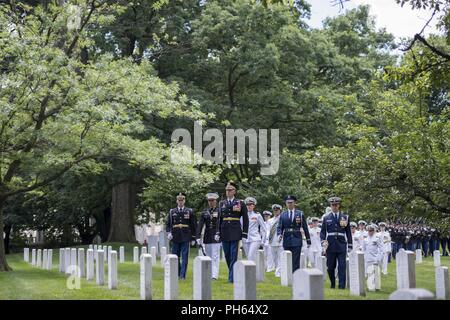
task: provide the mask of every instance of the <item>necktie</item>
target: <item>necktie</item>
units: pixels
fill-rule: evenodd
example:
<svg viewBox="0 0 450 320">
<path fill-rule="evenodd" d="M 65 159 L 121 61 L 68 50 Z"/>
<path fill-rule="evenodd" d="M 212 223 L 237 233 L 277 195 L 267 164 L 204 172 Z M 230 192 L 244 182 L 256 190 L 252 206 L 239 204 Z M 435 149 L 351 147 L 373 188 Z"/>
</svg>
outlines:
<svg viewBox="0 0 450 320">
<path fill-rule="evenodd" d="M 292 223 L 293 220 L 293 211 L 290 211 L 290 219 Z"/>
</svg>

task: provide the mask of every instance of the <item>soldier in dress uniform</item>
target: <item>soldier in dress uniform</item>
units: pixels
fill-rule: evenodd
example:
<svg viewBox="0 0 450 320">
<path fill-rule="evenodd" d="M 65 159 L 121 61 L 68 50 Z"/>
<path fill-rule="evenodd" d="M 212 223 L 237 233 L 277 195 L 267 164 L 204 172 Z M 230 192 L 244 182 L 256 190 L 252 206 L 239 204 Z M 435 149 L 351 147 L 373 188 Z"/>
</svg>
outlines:
<svg viewBox="0 0 450 320">
<path fill-rule="evenodd" d="M 383 245 L 384 249 L 382 258 L 381 263 L 381 268 L 382 273 L 386 275 L 389 272 L 387 271 L 389 256 L 392 252 L 391 237 L 389 231 L 386 230 L 386 223 L 381 221 L 378 225 L 380 229 L 379 236 L 381 238 Z"/>
<path fill-rule="evenodd" d="M 197 225 L 195 216 L 192 209 L 184 207 L 185 203 L 186 193 L 181 192 L 176 195 L 177 207 L 170 210 L 166 223 L 166 231 L 168 234 L 167 238 L 172 241 L 172 254 L 178 255 L 179 271 L 179 278 L 183 280 L 186 278 L 186 274 L 188 262 L 189 249 L 189 245 L 192 240 L 195 244 L 196 229 Z"/>
<path fill-rule="evenodd" d="M 208 207 L 202 213 L 199 222 L 197 232 L 197 245 L 205 244 L 205 250 L 206 255 L 210 257 L 212 261 L 212 279 L 217 280 L 219 275 L 220 257 L 220 253 L 221 245 L 220 241 L 216 241 L 215 237 L 217 229 L 217 225 L 219 220 L 219 209 L 217 205 L 217 200 L 220 196 L 216 193 L 207 193 L 206 196 L 208 203 Z M 203 242 L 201 239 L 201 234 L 203 230 L 204 226 L 204 231 Z"/>
<path fill-rule="evenodd" d="M 349 217 L 348 215 L 340 211 L 340 207 L 341 199 L 338 197 L 330 197 L 329 201 L 331 205 L 332 212 L 325 216 L 322 224 L 320 237 L 322 242 L 322 246 L 326 247 L 327 264 L 327 268 L 331 284 L 331 288 L 335 288 L 335 274 L 336 262 L 338 265 L 339 289 L 345 289 L 346 285 L 346 260 L 347 252 L 351 251 L 353 246 Z"/>
<path fill-rule="evenodd" d="M 225 188 L 226 194 L 226 199 L 220 202 L 219 207 L 219 223 L 217 227 L 215 239 L 217 241 L 221 240 L 229 272 L 228 281 L 232 283 L 233 281 L 233 267 L 238 257 L 239 242 L 242 238 L 247 239 L 249 221 L 247 212 L 247 208 L 243 201 L 235 198 L 237 186 L 234 182 L 228 182 Z M 242 219 L 242 226 L 241 223 L 241 217 Z"/>
<path fill-rule="evenodd" d="M 311 220 L 311 225 L 309 229 L 309 231 L 311 239 L 311 245 L 308 251 L 308 259 L 311 263 L 312 268 L 316 268 L 316 259 L 318 255 L 321 255 L 322 251 L 322 249 L 320 237 L 320 233 L 321 229 L 318 225 L 319 219 L 316 217 L 312 217 Z"/>
<path fill-rule="evenodd" d="M 265 243 L 266 233 L 266 225 L 264 220 L 261 214 L 255 211 L 255 206 L 257 203 L 256 199 L 252 197 L 247 197 L 244 201 L 247 207 L 248 221 L 249 219 L 247 238 L 242 240 L 243 247 L 248 260 L 256 261 L 256 253 L 260 246 Z"/>
<path fill-rule="evenodd" d="M 263 218 L 265 222 L 266 232 L 265 241 L 263 245 L 264 251 L 265 262 L 266 268 L 266 272 L 272 272 L 274 269 L 272 254 L 269 242 L 270 222 L 269 222 L 272 215 L 271 211 L 265 210 L 262 214 Z"/>
<path fill-rule="evenodd" d="M 354 234 L 354 238 L 355 240 L 354 245 L 356 250 L 364 251 L 363 250 L 363 243 L 368 234 L 366 228 L 367 224 L 365 221 L 361 220 L 359 221 L 358 222 L 358 228 Z"/>
<path fill-rule="evenodd" d="M 293 272 L 300 268 L 300 259 L 303 240 L 302 234 L 300 230 L 303 229 L 308 248 L 311 244 L 310 236 L 304 213 L 300 210 L 295 208 L 296 197 L 292 195 L 285 196 L 285 201 L 287 208 L 281 215 L 277 230 L 278 238 L 283 241 L 283 248 L 292 252 L 292 256 Z"/>
<path fill-rule="evenodd" d="M 281 266 L 280 262 L 282 249 L 283 249 L 282 244 L 277 234 L 278 224 L 279 224 L 282 206 L 278 204 L 273 204 L 272 209 L 274 217 L 269 220 L 269 224 L 268 228 L 269 232 L 269 241 L 275 274 L 276 278 L 281 276 Z"/>
</svg>

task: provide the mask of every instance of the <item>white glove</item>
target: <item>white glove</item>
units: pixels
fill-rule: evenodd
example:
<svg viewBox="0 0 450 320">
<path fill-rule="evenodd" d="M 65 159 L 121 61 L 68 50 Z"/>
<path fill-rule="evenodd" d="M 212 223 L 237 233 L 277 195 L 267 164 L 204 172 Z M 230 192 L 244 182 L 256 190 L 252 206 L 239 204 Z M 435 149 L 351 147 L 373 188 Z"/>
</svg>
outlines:
<svg viewBox="0 0 450 320">
<path fill-rule="evenodd" d="M 197 245 L 199 245 L 200 247 L 201 243 L 201 239 L 197 239 L 196 241 Z"/>
<path fill-rule="evenodd" d="M 195 240 L 192 240 L 191 243 L 192 246 L 195 246 L 196 242 Z"/>
<path fill-rule="evenodd" d="M 170 231 L 167 235 L 167 237 L 169 241 L 173 239 L 172 233 Z"/>
<path fill-rule="evenodd" d="M 215 241 L 219 242 L 220 240 L 220 236 L 219 235 L 215 235 L 214 237 Z"/>
</svg>

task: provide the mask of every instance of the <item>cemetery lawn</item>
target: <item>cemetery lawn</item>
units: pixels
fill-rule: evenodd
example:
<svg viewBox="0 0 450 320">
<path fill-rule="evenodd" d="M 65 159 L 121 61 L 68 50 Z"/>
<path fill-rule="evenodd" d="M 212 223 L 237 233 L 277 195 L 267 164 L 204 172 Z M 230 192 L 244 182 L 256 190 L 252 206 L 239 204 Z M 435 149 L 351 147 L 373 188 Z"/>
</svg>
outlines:
<svg viewBox="0 0 450 320">
<path fill-rule="evenodd" d="M 135 244 L 125 243 L 126 262 L 122 264 L 118 263 L 118 290 L 111 290 L 107 289 L 107 272 L 105 272 L 105 286 L 97 286 L 95 281 L 87 281 L 81 278 L 81 288 L 71 290 L 66 287 L 67 276 L 59 272 L 59 249 L 53 249 L 53 269 L 49 271 L 34 267 L 23 261 L 23 253 L 11 254 L 7 256 L 8 261 L 13 270 L 12 272 L 0 272 L 0 299 L 30 299 L 34 300 L 43 299 L 67 299 L 72 300 L 83 299 L 87 300 L 120 299 L 140 299 L 139 291 L 140 277 L 140 271 L 139 264 L 132 263 L 132 252 Z M 396 290 L 395 261 L 389 264 L 388 275 L 382 275 L 380 292 L 367 292 L 366 297 L 360 297 L 350 296 L 349 290 L 329 289 L 328 278 L 325 284 L 325 299 L 388 299 L 389 294 Z M 273 273 L 265 273 L 265 282 L 257 284 L 257 300 L 290 300 L 292 296 L 292 288 L 280 286 L 280 278 L 276 278 Z M 435 274 L 432 257 L 423 258 L 423 263 L 416 266 L 416 282 L 418 288 L 424 288 L 435 293 Z M 212 292 L 214 300 L 233 300 L 233 285 L 227 282 L 227 268 L 225 263 L 221 261 L 220 272 L 220 279 L 212 282 Z M 191 248 L 187 279 L 179 282 L 179 300 L 191 300 L 193 295 L 192 278 L 193 259 L 197 254 L 197 249 Z M 162 300 L 164 295 L 164 273 L 158 258 L 157 265 L 153 269 L 152 291 L 154 300 Z M 450 257 L 441 257 L 441 265 L 450 267 Z M 120 243 L 106 243 L 105 245 L 110 245 L 117 251 Z"/>
</svg>

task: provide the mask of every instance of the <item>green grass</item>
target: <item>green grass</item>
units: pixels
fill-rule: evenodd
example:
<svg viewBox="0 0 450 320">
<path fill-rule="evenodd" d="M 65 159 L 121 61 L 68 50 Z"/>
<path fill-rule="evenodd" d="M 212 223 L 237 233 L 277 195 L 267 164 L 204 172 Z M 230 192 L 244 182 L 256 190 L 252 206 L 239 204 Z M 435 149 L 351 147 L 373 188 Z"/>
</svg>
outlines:
<svg viewBox="0 0 450 320">
<path fill-rule="evenodd" d="M 81 280 L 81 289 L 68 289 L 66 285 L 67 277 L 58 271 L 59 265 L 59 249 L 53 249 L 53 269 L 49 271 L 33 267 L 29 264 L 24 262 L 22 253 L 8 255 L 8 262 L 14 271 L 0 273 L 0 299 L 82 299 L 89 300 L 94 299 L 98 300 L 105 299 L 139 299 L 139 264 L 132 263 L 132 249 L 135 244 L 125 244 L 126 262 L 119 265 L 118 275 L 119 281 L 118 290 L 108 290 L 107 283 L 103 286 L 97 286 L 95 281 Z M 350 296 L 349 290 L 339 290 L 329 289 L 328 279 L 325 284 L 325 299 L 388 299 L 389 294 L 396 290 L 395 261 L 389 264 L 388 275 L 382 275 L 381 291 L 375 292 L 367 292 L 366 297 L 360 297 Z M 265 282 L 257 284 L 257 298 L 269 300 L 275 299 L 288 300 L 292 299 L 292 288 L 280 286 L 280 278 L 276 278 L 273 273 L 265 273 Z M 416 279 L 417 287 L 427 289 L 435 293 L 435 276 L 432 256 L 424 259 L 423 263 L 416 266 Z M 225 263 L 221 262 L 220 271 L 220 279 L 212 282 L 212 289 L 213 299 L 233 300 L 233 285 L 226 282 L 228 271 Z M 192 275 L 193 259 L 197 254 L 197 250 L 191 250 L 187 279 L 179 282 L 179 299 L 186 300 L 192 299 Z M 164 273 L 158 258 L 157 265 L 153 267 L 153 278 L 152 285 L 153 299 L 158 300 L 163 299 L 164 291 Z M 441 265 L 450 267 L 450 257 L 441 257 Z M 118 250 L 120 243 L 106 243 Z M 107 280 L 107 272 L 104 279 Z"/>
</svg>

